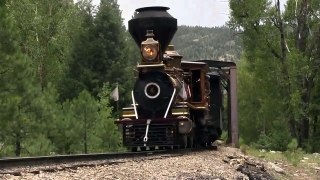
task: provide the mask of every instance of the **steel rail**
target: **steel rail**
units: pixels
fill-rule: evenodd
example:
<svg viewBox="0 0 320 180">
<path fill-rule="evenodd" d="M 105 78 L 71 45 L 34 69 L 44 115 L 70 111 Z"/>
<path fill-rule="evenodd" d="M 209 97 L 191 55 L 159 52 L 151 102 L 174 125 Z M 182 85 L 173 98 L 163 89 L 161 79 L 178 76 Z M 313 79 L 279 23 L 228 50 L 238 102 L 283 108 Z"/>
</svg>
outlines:
<svg viewBox="0 0 320 180">
<path fill-rule="evenodd" d="M 3 169 L 15 167 L 21 167 L 39 165 L 58 164 L 67 163 L 82 162 L 89 161 L 108 160 L 126 158 L 143 157 L 152 155 L 173 153 L 177 153 L 179 151 L 172 151 L 160 150 L 158 151 L 152 151 L 132 152 L 110 153 L 102 153 L 84 154 L 64 155 L 46 156 L 28 157 L 24 157 L 8 158 L 0 159 L 0 170 Z"/>
<path fill-rule="evenodd" d="M 33 166 L 49 165 L 56 164 L 71 163 L 84 162 L 104 160 L 113 160 L 131 158 L 140 158 L 150 156 L 165 155 L 185 154 L 192 152 L 197 152 L 201 151 L 208 150 L 208 148 L 188 148 L 186 149 L 176 149 L 149 151 L 132 152 L 104 153 L 80 154 L 66 155 L 44 156 L 26 157 L 22 157 L 6 158 L 0 159 L 0 173 L 2 175 L 1 170 L 10 168 L 19 167 L 19 168 Z"/>
<path fill-rule="evenodd" d="M 80 167 L 94 167 L 98 165 L 116 164 L 125 162 L 129 159 L 138 159 L 142 160 L 145 158 L 150 159 L 154 159 L 187 155 L 188 153 L 205 151 L 208 150 L 217 150 L 217 146 L 213 146 L 208 148 L 198 148 L 176 149 L 162 150 L 150 151 L 132 152 L 110 153 L 79 154 L 71 155 L 42 156 L 34 157 L 26 157 L 10 158 L 0 159 L 0 178 L 2 174 L 8 174 L 16 176 L 20 176 L 24 173 L 28 173 L 39 174 L 41 171 L 46 172 L 51 172 L 62 171 L 66 169 L 72 169 Z"/>
</svg>

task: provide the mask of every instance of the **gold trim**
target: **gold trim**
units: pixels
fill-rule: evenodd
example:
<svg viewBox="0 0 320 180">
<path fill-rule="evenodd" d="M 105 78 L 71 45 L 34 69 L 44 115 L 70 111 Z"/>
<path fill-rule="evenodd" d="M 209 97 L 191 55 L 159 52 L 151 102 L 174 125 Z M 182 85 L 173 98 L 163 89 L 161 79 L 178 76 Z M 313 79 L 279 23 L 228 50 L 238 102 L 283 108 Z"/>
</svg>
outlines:
<svg viewBox="0 0 320 180">
<path fill-rule="evenodd" d="M 133 109 L 129 109 L 131 110 L 124 110 L 122 113 L 122 117 L 135 117 L 135 113 Z"/>
<path fill-rule="evenodd" d="M 189 115 L 189 113 L 187 112 L 175 112 L 177 113 L 172 113 L 172 115 Z"/>
<path fill-rule="evenodd" d="M 194 106 L 193 104 L 189 103 L 187 103 L 188 106 L 194 109 L 207 109 L 207 107 L 205 106 Z"/>
<path fill-rule="evenodd" d="M 141 64 L 137 65 L 137 68 L 148 68 L 159 67 L 163 67 L 166 65 L 162 64 L 155 64 L 143 65 L 139 65 Z"/>
<path fill-rule="evenodd" d="M 188 109 L 187 107 L 173 107 L 171 111 L 172 115 L 188 115 L 189 114 Z"/>
<path fill-rule="evenodd" d="M 128 115 L 122 115 L 123 118 L 134 117 L 135 117 L 135 114 L 131 114 L 133 115 L 130 114 Z"/>
</svg>

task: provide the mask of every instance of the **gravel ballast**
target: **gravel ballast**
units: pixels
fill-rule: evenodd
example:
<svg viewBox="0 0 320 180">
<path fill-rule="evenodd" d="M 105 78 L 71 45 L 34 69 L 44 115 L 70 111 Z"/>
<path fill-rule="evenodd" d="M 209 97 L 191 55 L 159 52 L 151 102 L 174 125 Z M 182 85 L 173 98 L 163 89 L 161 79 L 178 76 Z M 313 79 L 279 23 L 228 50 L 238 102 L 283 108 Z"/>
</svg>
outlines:
<svg viewBox="0 0 320 180">
<path fill-rule="evenodd" d="M 93 179 L 181 179 L 207 179 L 248 179 L 248 176 L 243 174 L 237 170 L 240 164 L 232 161 L 226 162 L 224 159 L 229 156 L 241 157 L 242 155 L 238 149 L 227 147 L 219 147 L 217 151 L 213 150 L 212 151 L 194 152 L 181 156 L 162 156 L 158 158 L 127 159 L 125 162 L 104 165 L 77 167 L 55 172 L 39 172 L 38 174 L 21 172 L 21 176 L 15 176 L 6 174 L 4 175 L 0 175 L 0 179 L 31 179 L 35 180 L 40 179 Z"/>
</svg>

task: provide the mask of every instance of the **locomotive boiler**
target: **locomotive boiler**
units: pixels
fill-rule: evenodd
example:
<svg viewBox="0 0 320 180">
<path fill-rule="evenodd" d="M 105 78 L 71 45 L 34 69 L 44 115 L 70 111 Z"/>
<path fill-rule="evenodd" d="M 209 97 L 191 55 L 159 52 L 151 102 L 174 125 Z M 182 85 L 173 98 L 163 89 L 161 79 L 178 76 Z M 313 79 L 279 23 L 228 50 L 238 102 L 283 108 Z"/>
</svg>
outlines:
<svg viewBox="0 0 320 180">
<path fill-rule="evenodd" d="M 137 73 L 136 81 L 133 89 L 131 93 L 132 97 L 132 105 L 123 109 L 122 115 L 116 122 L 122 130 L 123 136 L 123 145 L 133 150 L 151 148 L 149 149 L 162 148 L 184 148 L 198 146 L 208 146 L 220 137 L 222 129 L 222 112 L 223 108 L 222 103 L 223 92 L 221 87 L 223 82 L 219 73 L 212 70 L 206 61 L 201 62 L 197 61 L 182 61 L 182 56 L 175 51 L 173 46 L 169 44 L 177 29 L 177 20 L 166 11 L 170 8 L 164 7 L 145 7 L 136 10 L 136 14 L 129 22 L 129 31 L 136 43 L 140 49 L 141 59 L 136 67 Z"/>
</svg>

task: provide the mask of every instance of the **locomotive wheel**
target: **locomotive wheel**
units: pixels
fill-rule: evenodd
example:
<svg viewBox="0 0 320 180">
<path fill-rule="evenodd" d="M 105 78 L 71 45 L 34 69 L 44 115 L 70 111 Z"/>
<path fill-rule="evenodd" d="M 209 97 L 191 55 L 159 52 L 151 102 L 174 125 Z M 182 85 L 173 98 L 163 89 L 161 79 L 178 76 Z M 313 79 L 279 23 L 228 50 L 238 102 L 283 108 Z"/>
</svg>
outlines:
<svg viewBox="0 0 320 180">
<path fill-rule="evenodd" d="M 164 149 L 167 150 L 173 150 L 174 148 L 174 146 L 164 146 Z"/>
<path fill-rule="evenodd" d="M 189 138 L 189 146 L 190 148 L 194 148 L 194 133 L 192 130 L 191 135 L 190 133 L 188 140 Z"/>
<path fill-rule="evenodd" d="M 188 148 L 193 148 L 194 146 L 194 135 L 193 131 L 189 134 L 182 135 L 181 139 L 181 143 L 182 143 L 181 147 L 185 149 Z"/>
<path fill-rule="evenodd" d="M 189 135 L 185 134 L 183 136 L 183 147 L 186 148 L 188 147 L 188 136 Z"/>
<path fill-rule="evenodd" d="M 137 147 L 133 147 L 129 150 L 131 150 L 131 152 L 137 152 Z"/>
</svg>

